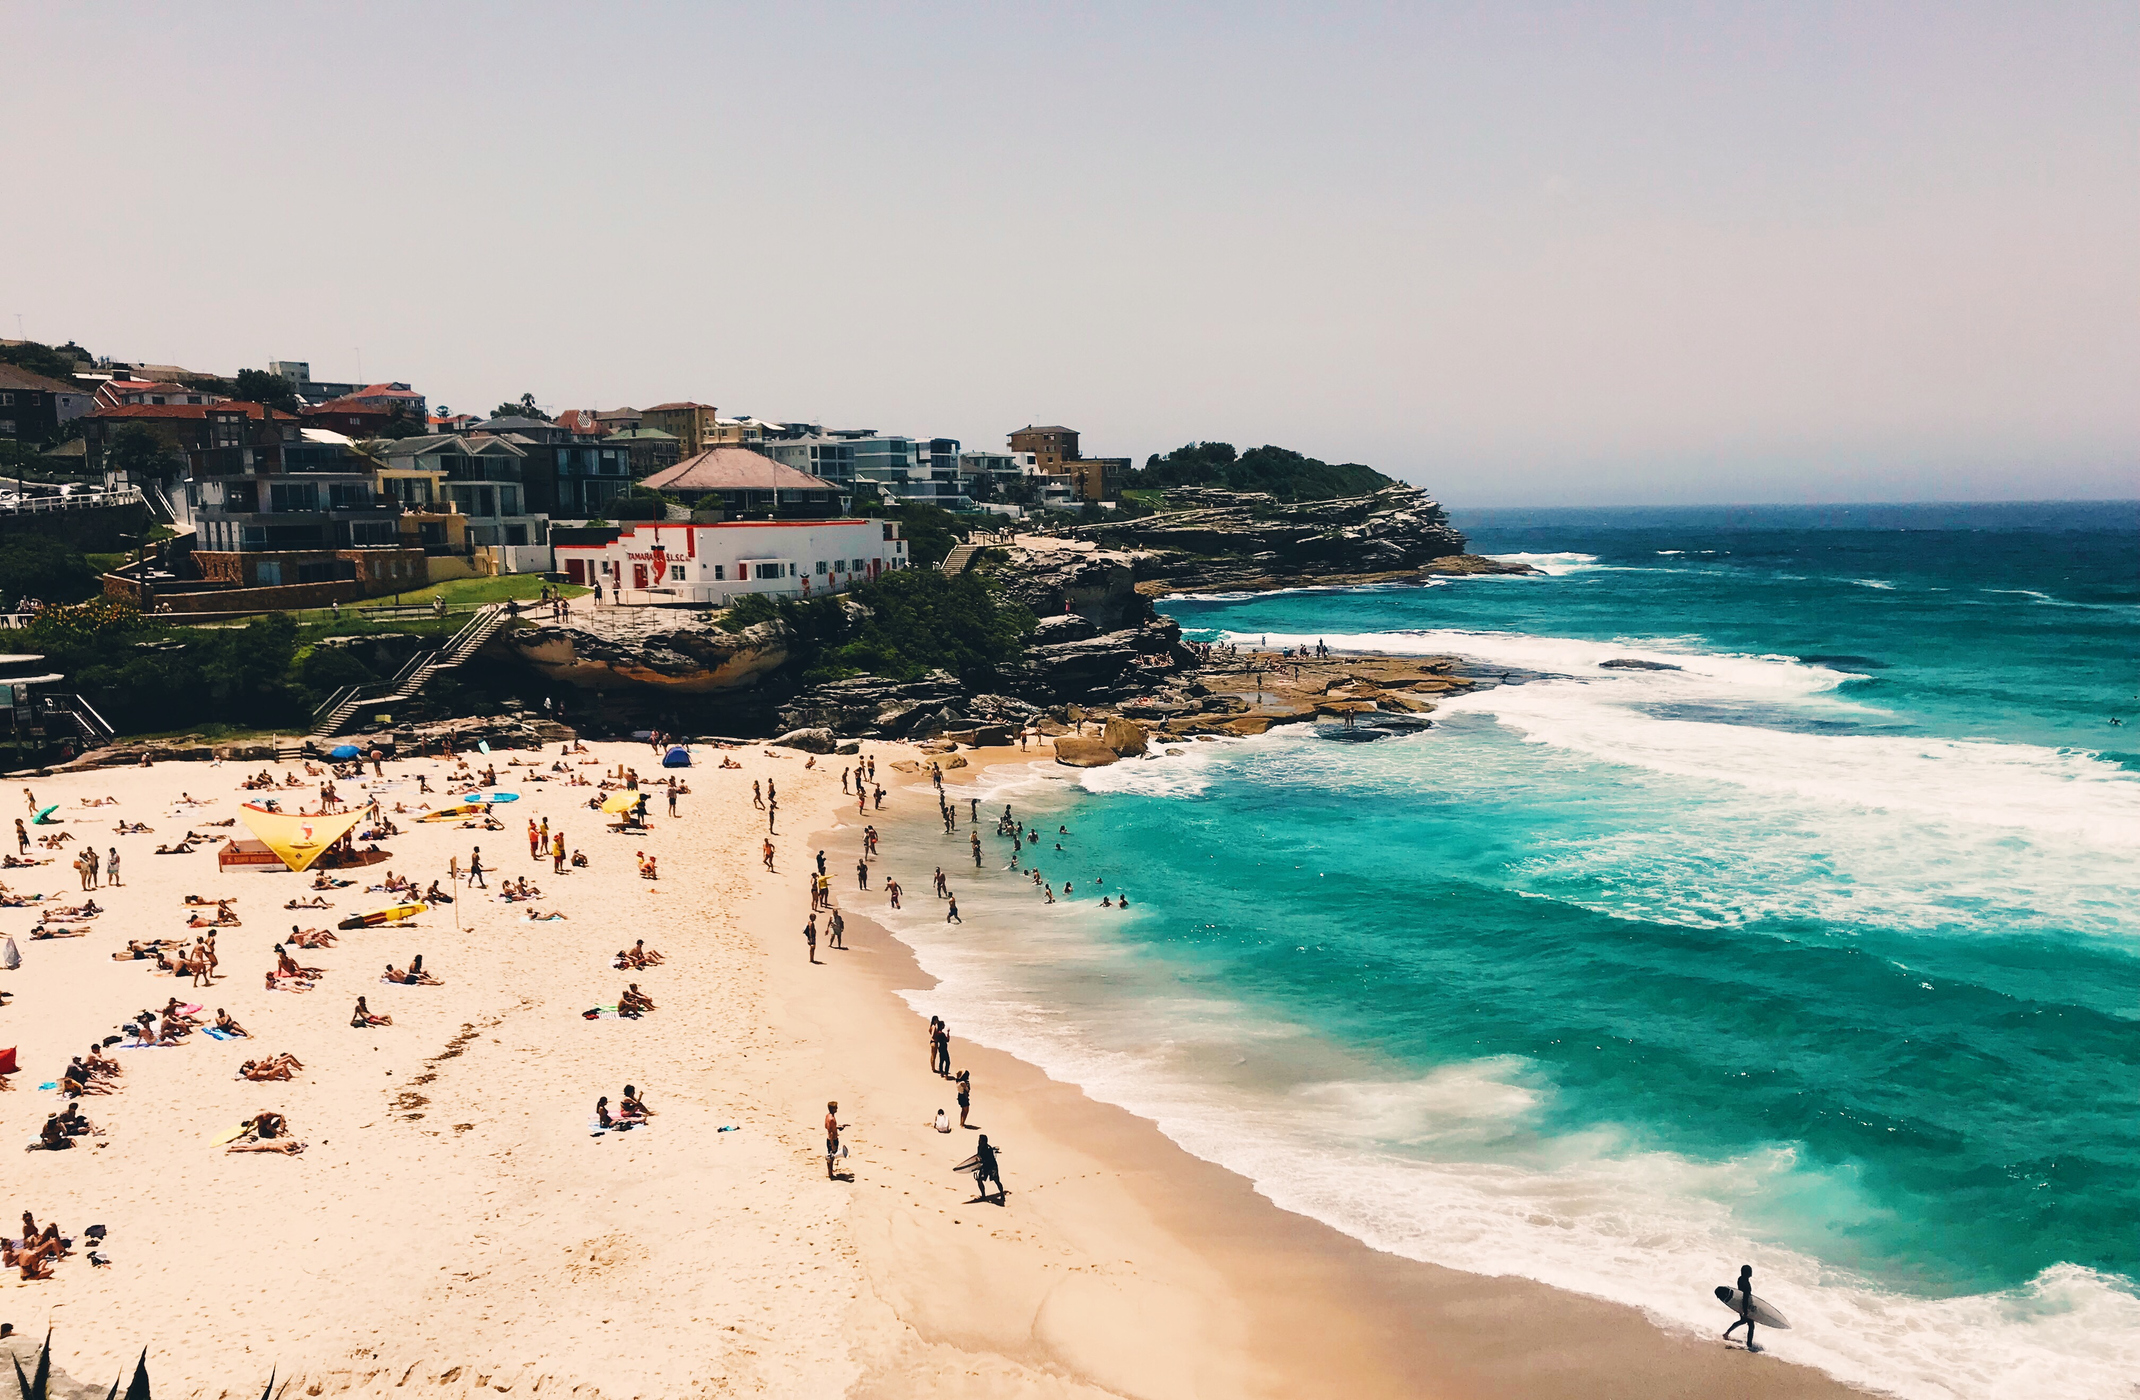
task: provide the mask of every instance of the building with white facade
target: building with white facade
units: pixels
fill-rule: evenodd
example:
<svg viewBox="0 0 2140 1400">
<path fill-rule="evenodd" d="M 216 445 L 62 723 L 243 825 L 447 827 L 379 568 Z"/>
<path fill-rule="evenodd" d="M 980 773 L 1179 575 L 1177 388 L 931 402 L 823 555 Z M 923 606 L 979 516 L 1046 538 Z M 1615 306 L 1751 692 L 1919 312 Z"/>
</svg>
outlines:
<svg viewBox="0 0 2140 1400">
<path fill-rule="evenodd" d="M 607 543 L 560 543 L 555 546 L 556 567 L 572 583 L 603 588 L 605 602 L 644 603 L 681 602 L 723 606 L 747 592 L 806 597 L 838 592 L 909 565 L 907 542 L 899 537 L 897 524 L 882 519 L 837 519 L 708 523 L 648 522 L 624 527 Z"/>
</svg>

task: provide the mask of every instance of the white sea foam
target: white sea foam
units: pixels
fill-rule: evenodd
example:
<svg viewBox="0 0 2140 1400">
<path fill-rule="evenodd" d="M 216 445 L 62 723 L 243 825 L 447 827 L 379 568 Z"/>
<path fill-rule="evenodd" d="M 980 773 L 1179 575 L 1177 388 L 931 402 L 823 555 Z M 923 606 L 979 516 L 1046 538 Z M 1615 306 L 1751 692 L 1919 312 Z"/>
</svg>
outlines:
<svg viewBox="0 0 2140 1400">
<path fill-rule="evenodd" d="M 1324 1221 L 1388 1252 L 1487 1274 L 1514 1274 L 1640 1306 L 1664 1327 L 1712 1336 L 1728 1319 L 1707 1292 L 1742 1260 L 1755 1263 L 1763 1294 L 1793 1320 L 1787 1354 L 1850 1382 L 1921 1400 L 2126 1397 L 2140 1357 L 2140 1302 L 2118 1281 L 2070 1265 L 2050 1268 L 2018 1290 L 1938 1299 L 1909 1296 L 1762 1237 L 1763 1213 L 1830 1221 L 1842 1255 L 1853 1223 L 1873 1212 L 1848 1170 L 1813 1170 L 1784 1144 L 1709 1163 L 1642 1147 L 1610 1127 L 1552 1137 L 1535 1126 L 1554 1089 L 1525 1059 L 1503 1055 L 1396 1080 L 1371 1065 L 1342 1062 L 1301 1028 L 1248 1017 L 1225 999 L 1165 995 L 1162 983 L 1139 987 L 1136 955 L 1110 940 L 1089 909 L 1056 906 L 1043 921 L 1006 899 L 1002 919 L 975 918 L 951 936 L 919 914 L 896 926 L 940 985 L 908 996 L 915 1008 L 945 1015 L 963 1036 L 1011 1050 L 1098 1097 L 1149 1118 L 1189 1151 L 1243 1174 L 1278 1205 Z M 1013 926 L 1018 935 L 998 941 L 984 927 Z M 1316 1077 L 1284 1077 L 1304 1064 Z"/>
<path fill-rule="evenodd" d="M 1508 633 L 1425 630 L 1324 637 L 1333 647 L 1410 654 L 1456 653 L 1569 679 L 1500 686 L 1444 702 L 1447 712 L 1490 714 L 1536 743 L 1574 750 L 1598 760 L 1841 808 L 1905 813 L 1954 825 L 2023 830 L 2063 840 L 2123 848 L 2140 847 L 2140 778 L 2086 751 L 1967 739 L 1817 732 L 1761 722 L 1762 707 L 1775 707 L 1784 718 L 1878 718 L 1881 712 L 1835 693 L 1855 675 L 1789 658 L 1671 650 L 1649 643 L 1605 643 Z M 1747 723 L 1661 718 L 1656 713 L 1704 707 L 1747 711 Z M 1672 671 L 1602 670 L 1600 663 L 1619 657 L 1678 666 Z M 1315 637 L 1271 635 L 1270 646 L 1309 644 Z"/>
<path fill-rule="evenodd" d="M 1878 579 L 1861 578 L 1849 580 L 1852 583 L 1861 586 L 1881 590 L 1892 590 L 1895 586 L 1892 582 Z"/>
<path fill-rule="evenodd" d="M 1558 576 L 1599 567 L 1597 556 L 1575 552 L 1555 552 L 1551 553 L 1514 553 L 1489 556 L 1499 561 L 1528 565 L 1548 575 Z"/>
<path fill-rule="evenodd" d="M 1531 1062 L 1505 1055 L 1406 1077 L 1349 1058 L 1302 1027 L 1244 1015 L 1222 996 L 1187 996 L 1120 937 L 1140 915 L 1101 914 L 1090 899 L 1036 907 L 1031 891 L 990 882 L 962 891 L 970 922 L 949 934 L 919 909 L 894 925 L 942 985 L 909 999 L 953 1019 L 961 1035 L 1001 1046 L 1150 1119 L 1189 1150 L 1248 1176 L 1271 1199 L 1394 1253 L 1486 1273 L 1516 1274 L 1639 1305 L 1665 1326 L 1712 1336 L 1727 1319 L 1706 1291 L 1743 1259 L 1755 1263 L 1765 1295 L 1793 1319 L 1787 1353 L 1854 1383 L 1921 1400 L 2127 1397 L 2140 1360 L 2140 1305 L 2128 1282 L 2062 1264 L 2009 1291 L 1936 1299 L 1903 1294 L 1837 1264 L 1855 1256 L 1854 1226 L 1875 1211 L 1848 1170 L 1814 1168 L 1782 1143 L 1719 1162 L 1656 1151 L 1608 1125 L 1569 1135 L 1541 1130 L 1556 1087 Z M 1842 693 L 1851 674 L 1789 658 L 1706 653 L 1697 637 L 1604 643 L 1503 633 L 1407 632 L 1325 638 L 1339 648 L 1460 655 L 1570 678 L 1505 686 L 1442 702 L 1443 725 L 1500 725 L 1534 746 L 1525 764 L 1501 769 L 1516 746 L 1464 744 L 1447 732 L 1368 746 L 1324 745 L 1298 727 L 1078 774 L 1043 763 L 985 769 L 971 790 L 1028 807 L 1068 799 L 1071 789 L 1191 800 L 1238 776 L 1244 751 L 1275 794 L 1293 784 L 1415 790 L 1422 775 L 1490 792 L 1520 769 L 1616 764 L 1636 799 L 1674 803 L 1671 830 L 1634 825 L 1542 850 L 1513 873 L 1517 894 L 1571 900 L 1615 915 L 1713 925 L 1791 915 L 1912 927 L 2025 927 L 2031 919 L 2130 934 L 2134 891 L 2119 850 L 2140 842 L 2140 781 L 2083 752 L 1670 716 L 1693 707 L 1879 723 L 1888 718 Z M 1680 670 L 1600 670 L 1612 658 L 1650 659 Z"/>
</svg>

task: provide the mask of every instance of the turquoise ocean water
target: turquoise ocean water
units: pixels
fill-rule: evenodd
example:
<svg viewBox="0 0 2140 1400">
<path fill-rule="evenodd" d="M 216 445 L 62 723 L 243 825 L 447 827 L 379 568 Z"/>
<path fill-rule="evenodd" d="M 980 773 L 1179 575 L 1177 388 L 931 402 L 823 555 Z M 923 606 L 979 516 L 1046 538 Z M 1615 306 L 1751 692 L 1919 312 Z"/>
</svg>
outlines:
<svg viewBox="0 0 2140 1400">
<path fill-rule="evenodd" d="M 990 836 L 987 871 L 924 824 L 899 831 L 886 849 L 915 899 L 894 925 L 943 983 L 915 1004 L 1150 1118 L 1190 1150 L 1246 1174 L 1272 1199 L 1394 1252 L 1469 1269 L 1527 1276 L 1640 1305 L 1667 1326 L 1717 1331 L 1730 1319 L 1708 1292 L 1745 1262 L 1795 1325 L 1775 1352 L 1910 1397 L 2130 1396 L 2140 1360 L 2140 521 L 2126 504 L 1458 513 L 1477 551 L 1538 563 L 1546 577 L 1168 601 L 1190 637 L 1465 656 L 1552 676 L 1445 702 L 1428 733 L 1350 745 L 1298 728 L 1081 774 L 1047 765 L 995 769 L 958 794 L 1016 808 L 1052 833 L 1036 863 L 1077 896 L 1048 907 Z M 945 928 L 923 877 L 938 862 L 953 874 L 967 924 Z M 1679 670 L 1601 670 L 1618 656 L 1664 661 Z"/>
</svg>

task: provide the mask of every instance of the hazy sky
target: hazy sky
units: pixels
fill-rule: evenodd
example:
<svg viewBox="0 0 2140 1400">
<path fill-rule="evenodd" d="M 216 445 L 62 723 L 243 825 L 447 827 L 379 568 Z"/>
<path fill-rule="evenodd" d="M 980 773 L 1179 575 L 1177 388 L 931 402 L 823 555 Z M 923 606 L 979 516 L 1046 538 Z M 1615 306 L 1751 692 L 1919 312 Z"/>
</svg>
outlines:
<svg viewBox="0 0 2140 1400">
<path fill-rule="evenodd" d="M 0 330 L 221 372 L 290 357 L 344 379 L 405 379 L 457 410 L 531 392 L 552 408 L 697 398 L 734 411 L 1000 444 L 1028 420 L 1077 426 L 1090 454 L 1138 456 L 1204 437 L 1370 463 L 1465 505 L 2134 496 L 2140 451 L 2140 5 L 1859 4 L 1263 6 L 10 5 L 0 52 L 0 106 L 11 147 L 0 209 Z"/>
</svg>

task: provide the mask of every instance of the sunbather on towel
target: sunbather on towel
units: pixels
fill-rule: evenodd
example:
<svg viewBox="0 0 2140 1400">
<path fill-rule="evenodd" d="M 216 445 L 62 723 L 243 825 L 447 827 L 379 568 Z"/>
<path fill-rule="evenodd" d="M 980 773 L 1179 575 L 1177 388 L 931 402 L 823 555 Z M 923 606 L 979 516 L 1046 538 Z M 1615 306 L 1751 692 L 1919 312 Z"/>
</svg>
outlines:
<svg viewBox="0 0 2140 1400">
<path fill-rule="evenodd" d="M 257 1082 L 290 1080 L 303 1066 L 294 1056 L 286 1053 L 261 1060 L 247 1060 L 240 1066 L 238 1077 Z"/>
<path fill-rule="evenodd" d="M 246 1123 L 246 1135 L 227 1146 L 226 1152 L 274 1152 L 294 1155 L 303 1151 L 305 1144 L 288 1137 L 287 1120 L 279 1113 L 263 1112 Z"/>
<path fill-rule="evenodd" d="M 389 1026 L 393 1025 L 391 1016 L 372 1013 L 369 1009 L 366 1000 L 363 996 L 358 996 L 350 1024 L 354 1028 L 363 1028 Z"/>
</svg>

